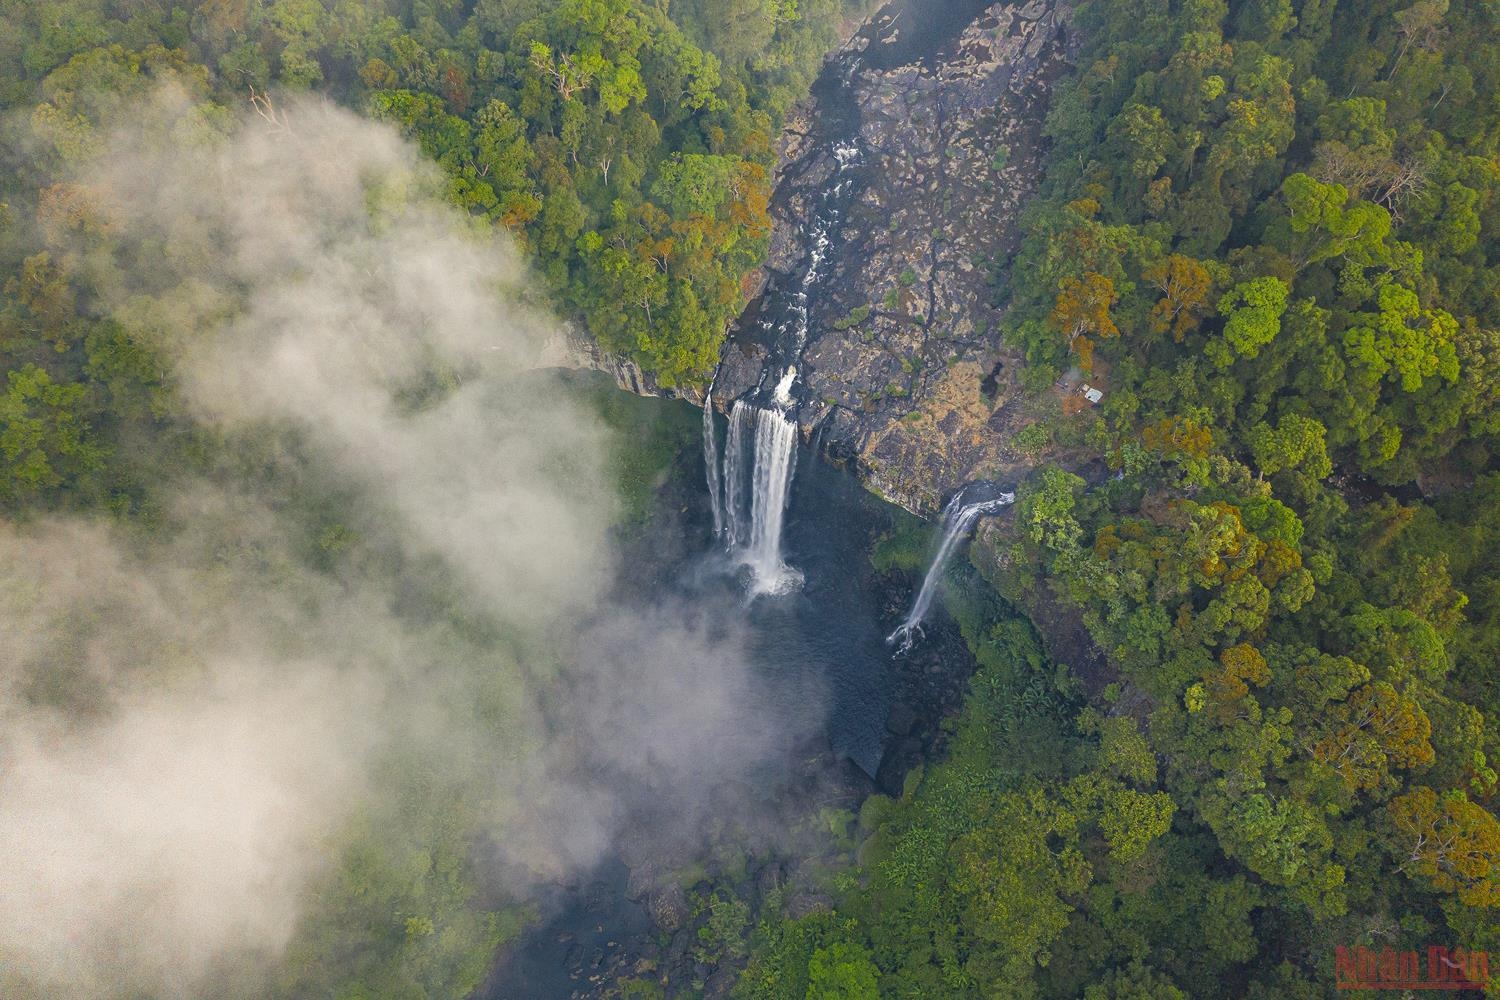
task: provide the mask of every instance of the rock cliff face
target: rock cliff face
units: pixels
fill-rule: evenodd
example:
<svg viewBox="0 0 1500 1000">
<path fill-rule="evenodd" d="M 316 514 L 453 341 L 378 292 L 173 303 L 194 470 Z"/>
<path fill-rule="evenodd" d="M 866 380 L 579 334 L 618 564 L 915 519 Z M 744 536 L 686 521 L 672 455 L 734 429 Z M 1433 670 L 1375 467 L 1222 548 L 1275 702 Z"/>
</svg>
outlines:
<svg viewBox="0 0 1500 1000">
<path fill-rule="evenodd" d="M 703 397 L 701 392 L 679 393 L 665 390 L 632 359 L 608 353 L 602 350 L 592 337 L 575 326 L 565 325 L 543 347 L 535 363 L 538 368 L 556 368 L 600 371 L 611 376 L 620 388 L 640 396 L 680 395 L 697 405 L 702 405 Z"/>
<path fill-rule="evenodd" d="M 967 9 L 948 39 L 912 38 L 914 21 L 932 14 L 926 4 L 886 10 L 835 58 L 807 113 L 789 127 L 774 212 L 776 228 L 763 294 L 732 334 L 718 377 L 715 401 L 747 394 L 797 367 L 798 421 L 832 458 L 850 462 L 873 490 L 913 511 L 930 512 L 958 485 L 976 479 L 1016 479 L 1031 465 L 1009 443 L 1014 431 L 1032 420 L 1017 386 L 1022 359 L 999 343 L 991 280 L 1020 243 L 1019 215 L 1039 178 L 1048 83 L 1061 72 L 1070 10 L 1065 0 L 1035 0 Z M 786 312 L 805 291 L 805 332 L 789 337 Z M 829 225 L 828 191 L 853 188 Z M 805 281 L 815 255 L 823 256 L 815 282 Z"/>
</svg>

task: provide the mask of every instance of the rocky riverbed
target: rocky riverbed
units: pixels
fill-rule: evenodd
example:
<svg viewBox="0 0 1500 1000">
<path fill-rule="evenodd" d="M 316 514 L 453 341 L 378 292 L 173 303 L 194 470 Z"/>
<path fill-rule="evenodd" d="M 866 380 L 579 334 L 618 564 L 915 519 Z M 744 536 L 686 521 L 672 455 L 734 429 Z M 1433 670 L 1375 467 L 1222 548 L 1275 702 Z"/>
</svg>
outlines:
<svg viewBox="0 0 1500 1000">
<path fill-rule="evenodd" d="M 798 421 L 833 458 L 850 462 L 870 488 L 909 509 L 931 513 L 956 486 L 977 479 L 1018 479 L 1032 464 L 1010 443 L 1015 431 L 1034 419 L 1019 389 L 1020 355 L 1001 343 L 994 291 L 1019 243 L 1021 210 L 1039 182 L 1044 141 L 1041 131 L 1050 82 L 1061 73 L 1067 52 L 1070 7 L 1061 0 L 985 6 L 933 50 L 911 52 L 910 35 L 921 6 L 889 6 L 833 60 L 838 76 L 788 128 L 774 212 L 776 228 L 762 296 L 745 315 L 726 347 L 715 397 L 729 400 L 763 383 L 766 372 L 797 366 Z M 805 343 L 788 343 L 774 314 L 800 289 L 820 232 L 811 224 L 833 180 L 858 186 L 846 211 L 828 235 L 827 261 L 808 293 Z M 857 148 L 861 167 L 850 177 L 836 176 L 850 148 Z"/>
</svg>

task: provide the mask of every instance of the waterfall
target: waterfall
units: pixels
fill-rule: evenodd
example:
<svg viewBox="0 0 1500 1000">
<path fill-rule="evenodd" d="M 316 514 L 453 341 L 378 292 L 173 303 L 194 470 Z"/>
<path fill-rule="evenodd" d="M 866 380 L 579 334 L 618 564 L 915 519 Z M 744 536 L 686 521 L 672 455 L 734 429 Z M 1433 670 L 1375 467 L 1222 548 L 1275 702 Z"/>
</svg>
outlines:
<svg viewBox="0 0 1500 1000">
<path fill-rule="evenodd" d="M 712 386 L 705 396 L 703 423 L 703 444 L 707 483 L 709 490 L 714 533 L 716 537 L 721 536 L 725 530 L 720 463 L 717 442 L 712 394 Z"/>
<path fill-rule="evenodd" d="M 995 512 L 1014 502 L 1015 493 L 1005 493 L 983 500 L 966 502 L 962 489 L 947 505 L 943 515 L 941 542 L 912 607 L 905 620 L 887 639 L 888 644 L 899 645 L 899 653 L 909 650 L 921 632 L 921 624 L 930 610 L 945 569 L 955 549 L 972 528 L 980 516 Z"/>
<path fill-rule="evenodd" d="M 754 484 L 751 501 L 751 532 L 744 556 L 754 575 L 754 587 L 757 593 L 777 593 L 796 585 L 800 577 L 782 562 L 781 535 L 796 459 L 797 424 L 779 411 L 767 409 L 758 411 L 755 444 Z"/>
<path fill-rule="evenodd" d="M 773 391 L 773 398 L 777 406 L 783 409 L 791 407 L 794 401 L 791 395 L 791 388 L 795 383 L 797 375 L 797 368 L 791 365 Z"/>
<path fill-rule="evenodd" d="M 779 593 L 796 586 L 801 576 L 782 561 L 781 538 L 796 461 L 797 423 L 779 408 L 760 409 L 742 400 L 733 403 L 722 461 L 722 536 L 726 544 L 753 574 L 752 590 L 757 594 Z M 719 483 L 710 481 L 710 493 L 720 488 Z"/>
<path fill-rule="evenodd" d="M 741 546 L 748 539 L 745 524 L 746 503 L 744 497 L 745 476 L 744 463 L 746 452 L 746 429 L 754 422 L 756 410 L 742 401 L 736 401 L 730 415 L 723 462 L 723 498 L 725 527 L 724 536 L 729 547 Z"/>
</svg>

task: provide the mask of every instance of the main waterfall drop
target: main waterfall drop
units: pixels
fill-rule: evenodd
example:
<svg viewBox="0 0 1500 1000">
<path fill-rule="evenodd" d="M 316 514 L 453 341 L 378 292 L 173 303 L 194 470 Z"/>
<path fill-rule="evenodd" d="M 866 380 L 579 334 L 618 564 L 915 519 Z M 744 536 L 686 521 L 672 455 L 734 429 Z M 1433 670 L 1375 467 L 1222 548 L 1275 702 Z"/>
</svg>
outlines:
<svg viewBox="0 0 1500 1000">
<path fill-rule="evenodd" d="M 761 408 L 739 399 L 731 408 L 721 470 L 711 409 L 704 415 L 704 454 L 715 517 L 715 531 L 752 575 L 751 590 L 757 594 L 781 593 L 800 585 L 802 575 L 785 563 L 782 552 L 782 533 L 795 470 L 798 429 L 795 419 L 788 415 L 790 386 L 796 371 L 789 371 L 773 395 L 773 406 Z"/>
<path fill-rule="evenodd" d="M 965 499 L 970 492 L 967 488 L 956 493 L 945 509 L 942 524 L 941 542 L 912 607 L 905 620 L 887 639 L 887 643 L 898 647 L 898 652 L 908 651 L 921 633 L 921 625 L 929 612 L 944 572 L 955 550 L 981 516 L 995 512 L 1013 503 L 1015 499 L 1015 493 L 1003 492 L 985 499 L 971 500 Z"/>
<path fill-rule="evenodd" d="M 782 528 L 796 461 L 797 425 L 778 409 L 764 409 L 757 412 L 756 425 L 754 480 L 751 502 L 750 537 L 744 551 L 744 561 L 753 573 L 753 589 L 758 593 L 781 593 L 800 584 L 802 576 L 783 562 L 781 550 Z"/>
<path fill-rule="evenodd" d="M 747 431 L 752 431 L 758 410 L 738 400 L 731 409 L 722 466 L 723 528 L 721 534 L 727 546 L 732 549 L 744 545 L 748 539 L 746 521 L 748 506 L 745 499 L 747 444 Z"/>
</svg>

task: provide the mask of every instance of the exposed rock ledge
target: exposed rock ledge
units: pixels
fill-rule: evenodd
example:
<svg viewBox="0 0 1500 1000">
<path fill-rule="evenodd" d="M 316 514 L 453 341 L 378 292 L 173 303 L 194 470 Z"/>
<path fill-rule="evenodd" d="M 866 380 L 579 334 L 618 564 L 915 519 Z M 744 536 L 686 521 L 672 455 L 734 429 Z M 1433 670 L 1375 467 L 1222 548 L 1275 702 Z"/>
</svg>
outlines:
<svg viewBox="0 0 1500 1000">
<path fill-rule="evenodd" d="M 701 407 L 703 400 L 702 392 L 665 390 L 632 359 L 603 351 L 593 338 L 572 324 L 567 324 L 544 344 L 536 361 L 537 368 L 563 368 L 599 371 L 610 375 L 621 388 L 640 396 L 651 397 L 666 395 L 684 398 Z"/>
</svg>

